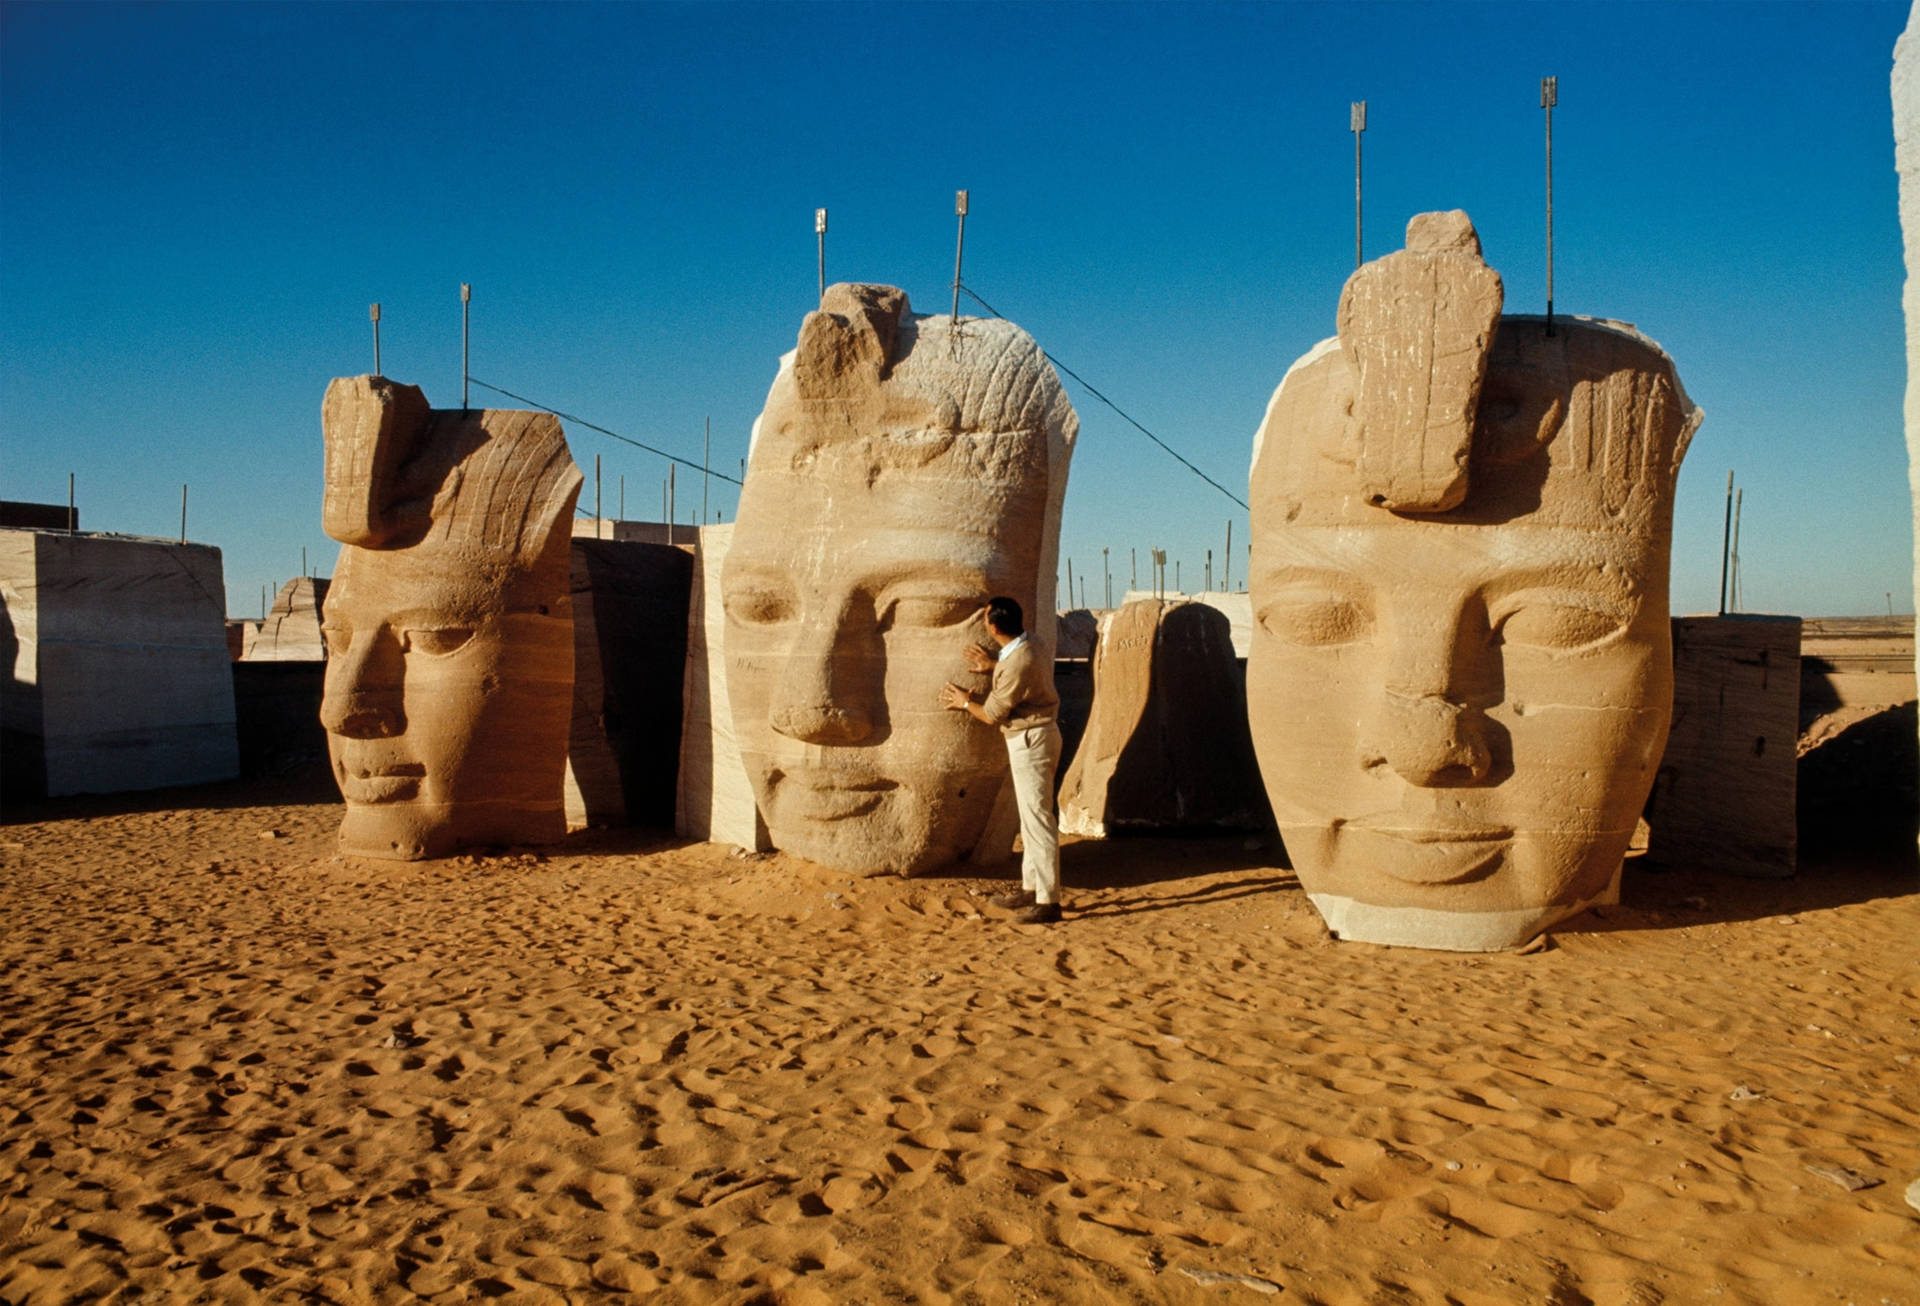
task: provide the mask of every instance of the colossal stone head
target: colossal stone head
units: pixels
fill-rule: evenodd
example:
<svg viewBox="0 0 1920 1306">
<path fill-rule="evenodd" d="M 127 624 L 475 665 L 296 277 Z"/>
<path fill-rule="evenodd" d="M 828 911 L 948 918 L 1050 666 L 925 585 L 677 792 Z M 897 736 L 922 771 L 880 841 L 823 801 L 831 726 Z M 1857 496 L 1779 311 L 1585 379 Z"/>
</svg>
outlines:
<svg viewBox="0 0 1920 1306">
<path fill-rule="evenodd" d="M 1656 772 L 1669 724 L 1672 680 L 1667 600 L 1673 487 L 1684 450 L 1701 417 L 1661 349 L 1628 325 L 1593 319 L 1500 317 L 1502 291 L 1463 212 L 1413 218 L 1406 249 L 1356 270 L 1341 298 L 1338 334 L 1295 363 L 1273 396 L 1256 440 L 1251 482 L 1253 639 L 1248 668 L 1249 711 L 1257 754 L 1284 841 L 1303 886 L 1337 937 L 1468 951 L 1512 947 L 1594 902 L 1615 900 L 1621 862 Z"/>
<path fill-rule="evenodd" d="M 335 774 L 348 807 L 339 836 L 344 851 L 399 860 L 443 856 L 462 846 L 549 842 L 564 835 L 562 785 L 571 710 L 573 655 L 567 528 L 582 479 L 568 452 L 558 420 L 543 412 L 430 410 L 419 389 L 366 375 L 332 381 L 322 407 L 326 449 L 325 530 L 344 546 L 325 604 L 323 626 L 329 651 L 322 712 Z"/>
<path fill-rule="evenodd" d="M 912 315 L 904 291 L 882 285 L 835 285 L 802 325 L 798 348 L 784 359 L 754 433 L 749 470 L 723 575 L 729 700 L 741 753 L 774 846 L 842 871 L 913 873 L 966 856 L 979 840 L 1008 767 L 999 733 L 941 705 L 946 681 L 985 687 L 985 677 L 970 677 L 961 651 L 966 641 L 988 643 L 979 611 L 990 594 L 1017 598 L 1042 643 L 1049 639 L 1060 510 L 1077 419 L 1051 366 L 1030 336 L 1005 321 Z"/>
</svg>

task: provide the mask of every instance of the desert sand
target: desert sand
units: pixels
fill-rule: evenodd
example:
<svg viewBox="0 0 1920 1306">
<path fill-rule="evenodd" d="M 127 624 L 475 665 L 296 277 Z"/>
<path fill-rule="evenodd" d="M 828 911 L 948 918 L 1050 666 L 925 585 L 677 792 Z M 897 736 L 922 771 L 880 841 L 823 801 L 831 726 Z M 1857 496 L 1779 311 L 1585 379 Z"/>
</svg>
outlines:
<svg viewBox="0 0 1920 1306">
<path fill-rule="evenodd" d="M 1069 912 L 1062 926 L 1013 927 L 983 897 L 1007 883 L 958 875 L 848 880 L 801 861 L 618 831 L 580 832 L 554 848 L 407 865 L 338 855 L 340 807 L 308 778 L 54 803 L 0 829 L 0 1298 L 14 1304 L 73 1301 L 963 1303 L 1292 1301 L 1306 1303 L 1920 1303 L 1920 1216 L 1902 1197 L 1920 1170 L 1920 887 L 1911 862 L 1827 860 L 1781 883 L 1629 868 L 1623 904 L 1582 915 L 1528 953 L 1462 956 L 1331 942 L 1277 852 L 1243 839 L 1078 841 L 1064 850 Z"/>
</svg>

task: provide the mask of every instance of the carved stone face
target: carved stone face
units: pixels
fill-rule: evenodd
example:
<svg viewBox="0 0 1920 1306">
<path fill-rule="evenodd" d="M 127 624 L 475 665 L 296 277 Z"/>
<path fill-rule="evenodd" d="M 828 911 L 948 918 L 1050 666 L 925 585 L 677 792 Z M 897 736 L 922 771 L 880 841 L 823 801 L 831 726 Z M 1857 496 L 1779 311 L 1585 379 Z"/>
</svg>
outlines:
<svg viewBox="0 0 1920 1306">
<path fill-rule="evenodd" d="M 1030 339 L 1005 323 L 968 323 L 971 338 L 952 348 L 945 319 L 912 318 L 900 292 L 878 287 L 832 287 L 777 380 L 761 418 L 723 577 L 729 700 L 740 750 L 773 845 L 841 871 L 913 873 L 963 857 L 979 842 L 1007 766 L 1000 734 L 942 706 L 939 691 L 948 681 L 985 689 L 986 678 L 968 673 L 962 647 L 989 643 L 979 611 L 988 595 L 1009 594 L 1034 611 L 1043 570 L 1051 577 L 1059 495 L 1050 492 L 1050 438 L 1063 476 L 1071 410 Z"/>
<path fill-rule="evenodd" d="M 566 522 L 582 479 L 568 454 L 557 421 L 545 414 L 492 411 L 432 412 L 418 390 L 372 376 L 334 381 L 323 405 L 327 456 L 326 529 L 344 545 L 321 618 L 329 655 L 321 714 L 336 778 L 347 805 L 340 836 L 344 852 L 398 859 L 446 856 L 460 847 L 555 841 L 565 833 L 562 785 L 571 712 L 573 647 Z"/>
<path fill-rule="evenodd" d="M 508 590 L 480 558 L 449 549 L 370 550 L 346 546 L 325 604 L 324 628 L 329 654 L 322 714 L 335 776 L 348 807 L 340 832 L 342 850 L 363 855 L 408 859 L 443 856 L 460 846 L 530 842 L 559 837 L 554 776 L 563 765 L 572 692 L 573 649 L 569 599 L 512 611 Z"/>
<path fill-rule="evenodd" d="M 1672 696 L 1667 590 L 1672 477 L 1697 417 L 1658 347 L 1617 325 L 1560 319 L 1551 338 L 1539 320 L 1503 318 L 1487 358 L 1464 494 L 1432 477 L 1453 506 L 1426 512 L 1388 510 L 1355 472 L 1370 437 L 1350 352 L 1323 346 L 1296 366 L 1273 398 L 1252 473 L 1254 629 L 1247 684 L 1254 743 L 1284 841 L 1303 886 L 1339 937 L 1471 951 L 1514 946 L 1593 901 L 1608 900 L 1665 743 Z"/>
</svg>

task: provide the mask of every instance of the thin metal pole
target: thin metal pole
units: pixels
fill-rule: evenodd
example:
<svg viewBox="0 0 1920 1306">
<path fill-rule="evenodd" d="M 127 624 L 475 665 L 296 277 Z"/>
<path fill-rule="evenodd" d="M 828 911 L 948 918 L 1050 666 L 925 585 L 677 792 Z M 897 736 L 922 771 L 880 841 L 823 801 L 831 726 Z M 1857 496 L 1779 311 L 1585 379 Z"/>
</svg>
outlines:
<svg viewBox="0 0 1920 1306">
<path fill-rule="evenodd" d="M 1546 228 L 1545 243 L 1546 265 L 1546 334 L 1553 337 L 1554 289 L 1552 132 L 1552 111 L 1557 102 L 1557 75 L 1542 78 L 1541 87 L 1541 103 L 1545 116 L 1545 210 Z"/>
<path fill-rule="evenodd" d="M 601 455 L 595 454 L 595 539 L 604 538 L 604 534 L 602 510 L 602 478 Z"/>
<path fill-rule="evenodd" d="M 1355 265 L 1357 270 L 1363 263 L 1362 224 L 1362 136 L 1366 128 L 1366 101 L 1350 103 L 1350 129 L 1354 137 L 1355 163 Z"/>
<path fill-rule="evenodd" d="M 1206 582 L 1204 592 L 1211 592 L 1213 588 L 1212 582 L 1213 576 L 1212 572 L 1213 556 L 1213 551 L 1209 548 L 1206 552 L 1205 575 Z"/>
<path fill-rule="evenodd" d="M 700 524 L 705 525 L 708 519 L 708 495 L 711 442 L 711 419 L 709 415 L 705 420 L 705 435 L 703 449 L 703 459 L 702 500 Z M 821 210 L 823 216 L 825 211 Z"/>
<path fill-rule="evenodd" d="M 264 621 L 267 615 L 267 586 L 262 584 L 261 591 L 261 620 Z"/>
<path fill-rule="evenodd" d="M 382 375 L 381 364 L 380 331 L 381 305 L 377 302 L 370 304 L 370 318 L 372 326 L 374 353 L 374 375 Z"/>
<path fill-rule="evenodd" d="M 1129 589 L 1137 589 L 1137 547 L 1130 547 L 1130 570 Z"/>
<path fill-rule="evenodd" d="M 179 542 L 183 545 L 186 541 L 187 527 L 187 509 L 188 489 L 187 485 L 183 483 L 181 499 L 181 518 Z"/>
<path fill-rule="evenodd" d="M 75 473 L 69 472 L 69 486 L 67 532 L 69 536 L 74 535 L 77 516 L 75 509 Z"/>
<path fill-rule="evenodd" d="M 672 524 L 669 505 L 669 494 L 667 482 L 663 480 L 662 489 L 662 517 L 666 524 L 667 532 L 667 543 L 672 544 Z"/>
<path fill-rule="evenodd" d="M 963 189 L 956 192 L 955 211 L 958 222 L 955 268 L 952 290 L 952 326 L 957 329 L 959 317 L 958 310 L 961 285 L 962 260 L 964 245 L 964 227 L 969 205 L 968 191 Z"/>
<path fill-rule="evenodd" d="M 469 283 L 461 283 L 460 289 L 462 305 L 462 412 L 467 411 L 469 407 L 468 396 L 470 320 L 470 311 L 471 289 Z"/>
<path fill-rule="evenodd" d="M 817 240 L 817 260 L 819 295 L 823 300 L 825 284 L 824 259 L 824 243 L 828 228 L 828 210 L 824 207 L 815 209 L 815 228 Z"/>
<path fill-rule="evenodd" d="M 668 541 L 670 545 L 673 541 L 673 528 L 676 497 L 675 465 L 670 462 L 668 472 L 668 507 L 667 511 L 668 531 Z"/>
<path fill-rule="evenodd" d="M 1112 595 L 1111 576 L 1109 564 L 1109 548 L 1103 547 L 1102 551 L 1103 573 L 1103 609 L 1112 609 Z"/>
<path fill-rule="evenodd" d="M 1073 607 L 1074 584 L 1073 567 L 1071 557 L 1066 562 L 1068 607 Z"/>
<path fill-rule="evenodd" d="M 1223 578 L 1222 585 L 1223 591 L 1231 592 L 1230 576 L 1232 549 L 1232 520 L 1228 518 L 1227 522 L 1225 550 L 1223 554 Z"/>
<path fill-rule="evenodd" d="M 1176 559 L 1174 564 L 1175 566 L 1175 588 L 1177 592 L 1184 594 L 1183 583 L 1181 577 L 1181 560 Z"/>
<path fill-rule="evenodd" d="M 1736 490 L 1731 548 L 1731 582 L 1732 606 L 1735 613 L 1742 610 L 1742 593 L 1740 559 L 1740 533 L 1744 491 L 1744 486 Z"/>
<path fill-rule="evenodd" d="M 303 545 L 302 552 L 301 574 L 303 578 L 307 576 L 308 572 L 307 550 Z"/>
<path fill-rule="evenodd" d="M 1731 556 L 1734 545 L 1734 472 L 1728 471 L 1726 475 L 1726 522 L 1720 526 L 1720 617 L 1726 617 L 1726 559 Z"/>
</svg>

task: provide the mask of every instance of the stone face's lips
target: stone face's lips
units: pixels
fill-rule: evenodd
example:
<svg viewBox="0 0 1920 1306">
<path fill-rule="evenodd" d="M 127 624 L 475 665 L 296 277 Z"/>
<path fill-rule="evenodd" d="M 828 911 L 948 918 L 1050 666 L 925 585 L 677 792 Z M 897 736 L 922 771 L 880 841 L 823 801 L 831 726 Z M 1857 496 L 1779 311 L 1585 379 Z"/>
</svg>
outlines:
<svg viewBox="0 0 1920 1306">
<path fill-rule="evenodd" d="M 1358 842 L 1363 859 L 1383 875 L 1409 883 L 1431 885 L 1460 883 L 1478 879 L 1493 871 L 1505 857 L 1513 831 L 1495 827 L 1377 825 L 1372 822 L 1387 820 L 1404 821 L 1404 816 L 1366 818 L 1345 824 L 1342 833 Z"/>
<path fill-rule="evenodd" d="M 356 765 L 344 760 L 336 765 L 336 775 L 344 797 L 350 802 L 373 804 L 409 801 L 417 797 L 427 769 L 421 763 L 399 762 Z"/>
<path fill-rule="evenodd" d="M 1416 844 L 1492 842 L 1509 840 L 1514 833 L 1512 827 L 1448 822 L 1442 819 L 1423 819 L 1413 822 L 1402 812 L 1375 814 L 1344 823 L 1349 827 Z"/>
<path fill-rule="evenodd" d="M 770 779 L 771 797 L 781 816 L 804 821 L 837 821 L 865 815 L 877 808 L 898 785 L 896 781 L 861 774 L 823 770 L 808 770 L 774 774 Z"/>
</svg>

